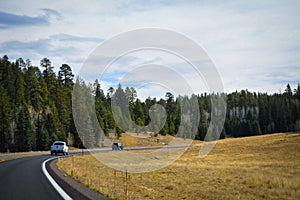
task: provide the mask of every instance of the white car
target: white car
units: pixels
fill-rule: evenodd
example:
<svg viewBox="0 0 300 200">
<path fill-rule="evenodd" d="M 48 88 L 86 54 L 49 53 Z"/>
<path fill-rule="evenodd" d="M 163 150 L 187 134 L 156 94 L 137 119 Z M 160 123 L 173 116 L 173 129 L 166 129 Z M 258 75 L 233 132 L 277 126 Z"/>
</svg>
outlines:
<svg viewBox="0 0 300 200">
<path fill-rule="evenodd" d="M 56 156 L 58 153 L 62 153 L 64 155 L 68 155 L 69 151 L 69 149 L 67 145 L 66 146 L 66 142 L 61 141 L 57 141 L 53 143 L 51 147 L 51 155 L 55 154 Z"/>
</svg>

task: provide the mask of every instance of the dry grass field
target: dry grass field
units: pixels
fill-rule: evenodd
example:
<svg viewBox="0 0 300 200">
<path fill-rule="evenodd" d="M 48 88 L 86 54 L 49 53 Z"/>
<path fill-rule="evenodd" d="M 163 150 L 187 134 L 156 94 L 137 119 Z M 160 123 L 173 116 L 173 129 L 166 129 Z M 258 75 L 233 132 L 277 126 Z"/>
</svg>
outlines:
<svg viewBox="0 0 300 200">
<path fill-rule="evenodd" d="M 42 155 L 46 153 L 46 152 L 49 153 L 49 151 L 34 151 L 30 152 L 25 152 L 9 153 L 0 153 L 0 162 L 2 162 L 15 159 L 24 157 L 33 156 Z"/>
<path fill-rule="evenodd" d="M 231 138 L 219 141 L 211 153 L 206 158 L 200 158 L 198 155 L 201 142 L 195 141 L 191 147 L 176 161 L 171 165 L 165 168 L 152 172 L 137 174 L 131 174 L 114 170 L 107 167 L 102 164 L 91 155 L 77 156 L 72 157 L 60 158 L 57 164 L 59 169 L 65 171 L 65 176 L 70 176 L 76 180 L 97 191 L 106 195 L 112 199 L 300 199 L 300 133 L 280 133 L 269 135 L 241 138 Z M 108 157 L 112 153 L 106 153 Z"/>
<path fill-rule="evenodd" d="M 146 134 L 140 134 L 138 135 L 134 133 L 123 133 L 121 139 L 120 137 L 119 142 L 124 143 L 122 144 L 126 147 L 136 147 L 143 146 L 141 147 L 148 146 L 162 146 L 164 142 L 164 144 L 168 144 L 173 138 L 173 137 L 169 135 L 165 136 L 159 135 L 155 137 L 148 137 L 148 135 Z M 160 142 L 157 142 L 158 141 Z"/>
</svg>

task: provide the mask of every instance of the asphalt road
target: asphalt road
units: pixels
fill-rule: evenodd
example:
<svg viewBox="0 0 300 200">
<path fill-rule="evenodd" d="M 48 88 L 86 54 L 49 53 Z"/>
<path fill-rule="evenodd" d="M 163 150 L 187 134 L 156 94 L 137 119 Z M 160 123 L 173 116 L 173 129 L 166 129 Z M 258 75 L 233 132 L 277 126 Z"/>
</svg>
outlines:
<svg viewBox="0 0 300 200">
<path fill-rule="evenodd" d="M 47 154 L 43 154 L 45 155 L 40 155 L 20 158 L 3 162 L 0 163 L 0 200 L 47 200 L 57 200 L 64 199 L 51 184 L 50 181 L 46 177 L 42 169 L 43 162 L 51 158 L 56 158 Z M 59 186 L 67 196 L 67 198 L 70 198 L 74 200 L 101 199 L 106 200 L 107 198 L 100 194 L 94 191 L 90 190 L 83 185 L 74 181 L 69 177 L 65 177 L 62 172 L 56 169 L 55 164 L 50 161 L 44 166 L 49 174 Z M 74 155 L 79 154 L 79 152 L 70 152 Z"/>
<path fill-rule="evenodd" d="M 40 199 L 47 200 L 62 199 L 55 189 L 51 185 L 44 175 L 41 166 L 44 161 L 51 157 L 46 155 L 39 156 L 34 156 L 22 158 L 0 163 L 0 200 L 13 199 L 33 199 L 31 200 Z"/>
<path fill-rule="evenodd" d="M 43 154 L 45 155 L 30 156 L 7 161 L 0 163 L 0 200 L 37 200 L 41 199 L 46 200 L 50 200 L 63 199 L 50 183 L 44 174 L 42 170 L 42 163 L 50 158 L 54 158 L 48 154 Z M 87 199 L 107 199 L 99 194 L 93 194 L 93 191 L 85 191 L 84 186 L 77 185 L 76 187 L 71 186 L 72 184 L 76 185 L 77 183 L 74 182 L 70 184 L 71 179 L 68 183 L 60 178 L 49 166 L 49 161 L 46 166 L 47 170 L 50 174 L 55 180 L 62 189 L 74 200 L 78 199 L 82 200 Z M 128 151 L 133 150 L 143 150 L 165 148 L 185 148 L 188 146 L 164 146 L 162 147 L 150 147 L 128 148 L 124 150 Z M 110 149 L 102 149 L 100 150 L 91 150 L 90 152 L 86 151 L 83 153 L 90 153 L 107 152 L 112 150 Z M 71 155 L 81 154 L 81 151 L 77 151 L 75 152 L 70 152 Z M 86 197 L 90 196 L 91 198 Z"/>
</svg>

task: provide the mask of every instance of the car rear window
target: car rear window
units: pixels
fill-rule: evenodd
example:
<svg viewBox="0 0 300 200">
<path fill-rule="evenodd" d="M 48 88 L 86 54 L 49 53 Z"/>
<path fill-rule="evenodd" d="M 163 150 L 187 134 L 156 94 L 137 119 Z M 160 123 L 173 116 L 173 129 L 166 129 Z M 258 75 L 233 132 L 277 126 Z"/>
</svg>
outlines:
<svg viewBox="0 0 300 200">
<path fill-rule="evenodd" d="M 64 145 L 64 143 L 58 142 L 56 143 L 53 144 L 55 145 Z"/>
</svg>

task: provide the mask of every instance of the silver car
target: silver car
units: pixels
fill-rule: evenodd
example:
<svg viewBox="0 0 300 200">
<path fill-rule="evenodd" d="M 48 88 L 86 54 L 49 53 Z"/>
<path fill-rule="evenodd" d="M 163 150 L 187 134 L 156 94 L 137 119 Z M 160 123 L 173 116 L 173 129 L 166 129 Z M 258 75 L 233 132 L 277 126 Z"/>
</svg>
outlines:
<svg viewBox="0 0 300 200">
<path fill-rule="evenodd" d="M 123 150 L 123 144 L 118 142 L 116 142 L 112 144 L 112 150 L 119 150 L 119 151 Z"/>
</svg>

